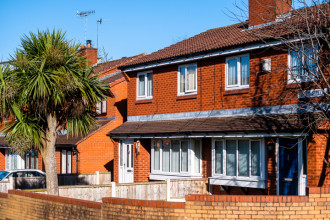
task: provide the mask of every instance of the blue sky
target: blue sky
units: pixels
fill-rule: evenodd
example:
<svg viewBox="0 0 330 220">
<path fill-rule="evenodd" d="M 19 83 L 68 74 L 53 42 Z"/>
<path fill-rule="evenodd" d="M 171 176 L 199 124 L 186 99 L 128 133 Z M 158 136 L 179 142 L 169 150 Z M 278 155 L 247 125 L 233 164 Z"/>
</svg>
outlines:
<svg viewBox="0 0 330 220">
<path fill-rule="evenodd" d="M 8 60 L 20 43 L 20 38 L 25 34 L 39 30 L 54 29 L 61 29 L 67 32 L 67 38 L 72 39 L 81 44 L 84 44 L 84 18 L 80 18 L 75 15 L 77 11 L 95 10 L 95 14 L 88 17 L 87 28 L 87 39 L 91 39 L 96 48 L 97 29 L 96 21 L 101 18 L 105 20 L 111 20 L 111 22 L 102 23 L 99 27 L 99 48 L 104 48 L 114 60 L 126 56 L 133 56 L 144 52 L 150 53 L 197 34 L 209 29 L 228 25 L 239 22 L 231 14 L 231 12 L 238 14 L 239 10 L 235 7 L 235 3 L 242 6 L 247 4 L 248 0 L 93 0 L 52 0 L 0 0 L 0 25 L 1 29 L 0 36 L 0 61 Z"/>
<path fill-rule="evenodd" d="M 238 22 L 228 14 L 232 11 L 236 11 L 235 0 L 130 0 L 78 0 L 55 0 L 51 1 L 41 0 L 0 0 L 0 25 L 1 29 L 0 40 L 1 44 L 0 48 L 0 61 L 8 60 L 20 43 L 20 38 L 25 34 L 39 30 L 54 29 L 52 28 L 61 29 L 67 32 L 67 38 L 72 39 L 79 43 L 84 44 L 84 18 L 80 18 L 75 15 L 77 11 L 95 10 L 95 14 L 88 17 L 87 26 L 87 39 L 91 39 L 96 48 L 97 29 L 96 21 L 101 18 L 105 20 L 111 20 L 111 22 L 102 23 L 99 27 L 99 48 L 103 47 L 114 60 L 126 56 L 130 56 L 145 52 L 150 53 L 211 28 L 219 27 Z"/>
</svg>

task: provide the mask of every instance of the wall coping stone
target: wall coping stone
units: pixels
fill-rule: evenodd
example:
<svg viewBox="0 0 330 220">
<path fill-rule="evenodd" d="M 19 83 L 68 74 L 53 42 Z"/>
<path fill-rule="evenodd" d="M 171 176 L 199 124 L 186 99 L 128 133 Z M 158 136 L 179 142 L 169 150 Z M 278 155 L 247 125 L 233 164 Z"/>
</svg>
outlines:
<svg viewBox="0 0 330 220">
<path fill-rule="evenodd" d="M 18 190 L 8 190 L 8 194 L 12 194 L 22 196 L 38 199 L 62 203 L 65 203 L 74 205 L 85 206 L 90 208 L 94 208 L 101 209 L 102 205 L 102 203 L 98 202 L 82 200 L 80 199 L 76 199 L 58 196 L 52 195 L 43 194 L 30 192 Z"/>
</svg>

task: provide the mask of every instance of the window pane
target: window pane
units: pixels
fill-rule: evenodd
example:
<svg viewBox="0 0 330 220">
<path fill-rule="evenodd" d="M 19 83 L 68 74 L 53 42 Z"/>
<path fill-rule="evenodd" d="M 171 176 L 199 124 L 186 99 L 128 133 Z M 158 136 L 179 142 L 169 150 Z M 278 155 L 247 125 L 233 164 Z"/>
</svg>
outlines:
<svg viewBox="0 0 330 220">
<path fill-rule="evenodd" d="M 256 176 L 260 176 L 260 143 L 259 141 L 251 141 L 251 175 Z"/>
<path fill-rule="evenodd" d="M 162 160 L 162 170 L 165 172 L 169 172 L 170 170 L 170 142 L 168 141 L 163 141 L 163 145 Z"/>
<path fill-rule="evenodd" d="M 123 166 L 123 145 L 121 141 L 120 140 L 119 147 L 119 152 L 120 156 L 119 154 L 120 160 L 120 166 Z"/>
<path fill-rule="evenodd" d="M 226 142 L 226 175 L 229 176 L 236 176 L 236 141 L 234 140 L 229 140 L 227 141 Z"/>
<path fill-rule="evenodd" d="M 222 174 L 223 172 L 223 142 L 221 141 L 215 141 L 215 173 L 218 174 Z"/>
<path fill-rule="evenodd" d="M 127 149 L 126 154 L 126 165 L 128 169 L 130 166 L 130 145 L 126 145 L 126 151 Z"/>
<path fill-rule="evenodd" d="M 241 85 L 249 85 L 249 81 L 250 77 L 249 72 L 249 57 L 247 56 L 245 56 L 240 58 L 241 66 Z"/>
<path fill-rule="evenodd" d="M 35 163 L 34 152 L 32 152 L 31 155 L 31 160 L 30 163 L 31 161 L 30 166 L 31 169 L 35 169 L 34 165 Z M 27 164 L 29 164 L 28 162 Z"/>
<path fill-rule="evenodd" d="M 26 168 L 28 169 L 32 169 L 30 166 L 30 153 L 27 153 L 26 156 Z"/>
<path fill-rule="evenodd" d="M 61 162 L 62 168 L 62 173 L 64 173 L 65 175 L 66 171 L 66 150 L 62 150 L 62 156 L 61 154 L 62 164 Z"/>
<path fill-rule="evenodd" d="M 160 141 L 154 141 L 154 170 L 160 170 Z"/>
<path fill-rule="evenodd" d="M 147 92 L 147 96 L 152 96 L 153 94 L 153 84 L 152 73 L 148 73 L 147 76 L 148 83 L 147 87 L 148 91 Z"/>
<path fill-rule="evenodd" d="M 139 83 L 138 87 L 139 85 L 138 95 L 141 96 L 145 96 L 145 75 L 140 75 L 139 78 Z"/>
<path fill-rule="evenodd" d="M 97 114 L 101 114 L 101 102 L 98 102 L 96 105 L 96 112 Z"/>
<path fill-rule="evenodd" d="M 102 99 L 102 113 L 106 113 L 107 111 L 107 102 L 105 98 L 103 101 Z"/>
<path fill-rule="evenodd" d="M 188 91 L 192 91 L 196 90 L 196 67 L 187 67 L 187 89 Z"/>
<path fill-rule="evenodd" d="M 249 176 L 249 140 L 239 140 L 238 143 L 238 149 L 239 153 L 238 162 L 238 170 L 239 176 Z"/>
<path fill-rule="evenodd" d="M 305 60 L 305 66 L 306 72 L 305 70 L 304 76 L 305 80 L 311 80 L 314 76 L 315 78 L 317 70 L 316 55 L 315 47 L 313 51 L 313 48 L 310 46 L 309 46 L 305 48 L 305 55 L 306 53 Z"/>
<path fill-rule="evenodd" d="M 180 93 L 184 93 L 185 91 L 185 67 L 180 67 Z"/>
<path fill-rule="evenodd" d="M 36 169 L 40 168 L 38 166 L 38 152 L 35 152 L 35 169 Z"/>
<path fill-rule="evenodd" d="M 188 172 L 188 141 L 182 141 L 181 144 L 181 171 L 184 172 Z"/>
<path fill-rule="evenodd" d="M 197 173 L 201 173 L 200 169 L 201 157 L 201 147 L 200 140 L 195 140 L 194 151 L 194 172 Z"/>
<path fill-rule="evenodd" d="M 235 59 L 231 60 L 228 60 L 228 85 L 236 85 L 238 84 L 237 69 L 237 60 Z"/>
<path fill-rule="evenodd" d="M 72 155 L 71 151 L 67 151 L 67 173 L 71 174 L 69 173 L 71 173 L 72 165 Z"/>
<path fill-rule="evenodd" d="M 295 80 L 299 78 L 301 74 L 298 73 L 300 73 L 302 69 L 301 68 L 301 56 L 299 56 L 297 52 L 291 50 L 290 53 L 290 59 L 291 67 L 290 71 L 291 75 L 291 79 Z"/>
<path fill-rule="evenodd" d="M 178 141 L 172 141 L 171 164 L 171 172 L 179 172 L 180 170 L 180 142 Z"/>
</svg>

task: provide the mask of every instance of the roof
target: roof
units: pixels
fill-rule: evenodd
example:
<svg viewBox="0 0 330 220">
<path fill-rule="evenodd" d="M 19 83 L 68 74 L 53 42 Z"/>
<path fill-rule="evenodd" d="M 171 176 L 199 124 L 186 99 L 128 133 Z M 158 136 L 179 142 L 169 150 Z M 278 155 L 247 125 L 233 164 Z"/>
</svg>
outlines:
<svg viewBox="0 0 330 220">
<path fill-rule="evenodd" d="M 99 120 L 96 122 L 100 125 L 98 126 L 97 126 L 89 132 L 89 134 L 85 136 L 77 135 L 79 136 L 72 136 L 70 133 L 69 135 L 65 134 L 61 135 L 58 135 L 55 146 L 66 145 L 76 145 L 81 141 L 91 135 L 98 130 L 103 128 L 107 123 L 111 121 L 111 119 L 109 120 Z"/>
<path fill-rule="evenodd" d="M 113 121 L 110 119 L 108 120 L 99 120 L 96 122 L 100 125 L 98 126 L 97 126 L 89 132 L 89 134 L 85 136 L 77 135 L 79 136 L 72 136 L 70 133 L 69 135 L 63 134 L 58 135 L 56 142 L 56 146 L 70 146 L 78 144 L 81 141 L 86 138 L 87 138 L 95 132 L 104 127 L 108 122 Z M 6 146 L 10 145 L 5 141 L 5 137 L 4 136 L 0 136 L 0 146 Z"/>
<path fill-rule="evenodd" d="M 187 39 L 140 58 L 121 66 L 121 69 L 165 61 L 175 59 L 189 57 L 212 52 L 219 51 L 246 45 L 251 44 L 274 40 L 274 37 L 283 36 L 287 34 L 293 33 L 293 29 L 282 23 L 285 21 L 289 21 L 296 29 L 297 23 L 304 23 L 299 16 L 294 16 L 294 13 L 292 13 L 286 17 L 284 16 L 282 21 L 273 22 L 258 28 L 249 28 L 249 22 L 247 21 L 223 27 L 211 29 Z M 329 17 L 329 4 L 326 3 L 320 6 L 324 6 L 327 14 L 325 15 Z M 296 10 L 297 14 L 305 9 Z M 313 11 L 313 7 L 309 7 L 311 12 Z"/>
<path fill-rule="evenodd" d="M 308 123 L 305 122 L 306 118 L 303 114 L 283 114 L 279 115 L 262 115 L 235 117 L 209 118 L 188 119 L 182 120 L 151 121 L 141 122 L 126 122 L 120 126 L 111 131 L 108 135 L 112 136 L 131 135 L 149 135 L 172 134 L 209 133 L 219 133 L 236 132 L 240 133 L 253 132 L 272 132 L 270 133 L 279 132 L 300 132 L 305 130 Z"/>
<path fill-rule="evenodd" d="M 123 78 L 124 78 L 124 76 L 122 72 L 121 71 L 117 71 L 117 72 L 111 74 L 107 76 L 101 78 L 99 79 L 105 83 L 109 84 L 115 82 L 115 81 L 120 79 Z"/>
<path fill-rule="evenodd" d="M 146 55 L 146 53 L 143 53 L 138 55 L 129 57 L 123 57 L 123 58 L 111 61 L 109 61 L 99 64 L 93 68 L 93 72 L 97 74 L 102 73 L 106 71 L 109 71 L 118 68 L 118 67 L 126 64 L 142 57 Z"/>
</svg>

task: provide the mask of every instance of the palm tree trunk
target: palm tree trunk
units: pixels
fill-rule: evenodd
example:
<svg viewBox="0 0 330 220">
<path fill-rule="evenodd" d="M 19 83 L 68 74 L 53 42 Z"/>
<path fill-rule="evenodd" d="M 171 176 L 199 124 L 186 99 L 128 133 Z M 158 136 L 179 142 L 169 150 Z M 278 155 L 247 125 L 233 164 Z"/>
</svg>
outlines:
<svg viewBox="0 0 330 220">
<path fill-rule="evenodd" d="M 46 135 L 45 146 L 41 149 L 41 154 L 43 158 L 45 166 L 46 174 L 47 194 L 54 195 L 58 195 L 58 180 L 56 163 L 55 144 L 57 137 L 56 129 L 57 121 L 55 117 L 51 115 L 49 115 L 47 119 L 48 123 L 48 130 L 46 131 Z"/>
</svg>

